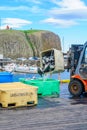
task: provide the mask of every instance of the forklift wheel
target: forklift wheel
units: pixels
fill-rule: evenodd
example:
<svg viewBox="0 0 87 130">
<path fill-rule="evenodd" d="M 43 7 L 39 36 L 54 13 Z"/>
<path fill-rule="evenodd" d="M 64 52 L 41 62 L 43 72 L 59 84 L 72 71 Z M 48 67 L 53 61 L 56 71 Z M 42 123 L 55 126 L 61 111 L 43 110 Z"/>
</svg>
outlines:
<svg viewBox="0 0 87 130">
<path fill-rule="evenodd" d="M 83 91 L 83 87 L 80 81 L 76 80 L 71 80 L 73 81 L 70 81 L 68 88 L 69 92 L 74 96 L 80 96 L 81 95 Z"/>
</svg>

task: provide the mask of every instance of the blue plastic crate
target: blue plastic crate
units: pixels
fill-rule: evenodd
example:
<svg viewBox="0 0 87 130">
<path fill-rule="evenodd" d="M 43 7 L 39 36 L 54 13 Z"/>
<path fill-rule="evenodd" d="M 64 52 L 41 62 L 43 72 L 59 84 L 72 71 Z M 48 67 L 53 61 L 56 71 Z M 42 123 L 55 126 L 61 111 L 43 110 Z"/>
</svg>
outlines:
<svg viewBox="0 0 87 130">
<path fill-rule="evenodd" d="M 2 83 L 13 82 L 13 74 L 12 74 L 9 72 L 0 72 L 0 83 Z"/>
</svg>

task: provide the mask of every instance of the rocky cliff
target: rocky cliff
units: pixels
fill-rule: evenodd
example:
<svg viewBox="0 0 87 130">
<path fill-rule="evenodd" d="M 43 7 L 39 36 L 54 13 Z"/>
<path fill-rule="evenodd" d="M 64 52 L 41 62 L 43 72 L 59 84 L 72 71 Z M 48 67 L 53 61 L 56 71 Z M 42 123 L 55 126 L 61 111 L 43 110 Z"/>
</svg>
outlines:
<svg viewBox="0 0 87 130">
<path fill-rule="evenodd" d="M 0 30 L 0 54 L 3 54 L 5 58 L 6 57 L 16 58 L 19 57 L 25 57 L 27 58 L 31 56 L 39 56 L 40 52 L 41 51 L 52 48 L 57 48 L 55 49 L 61 50 L 61 44 L 59 36 L 53 33 L 54 32 L 46 31 L 28 31 L 30 30 L 25 31 L 9 30 Z"/>
</svg>

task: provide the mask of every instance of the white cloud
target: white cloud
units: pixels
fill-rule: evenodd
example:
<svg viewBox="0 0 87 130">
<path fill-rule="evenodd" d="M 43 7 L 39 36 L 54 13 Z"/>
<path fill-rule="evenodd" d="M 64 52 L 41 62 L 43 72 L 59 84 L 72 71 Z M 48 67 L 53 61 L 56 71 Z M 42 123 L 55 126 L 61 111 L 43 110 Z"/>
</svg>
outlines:
<svg viewBox="0 0 87 130">
<path fill-rule="evenodd" d="M 63 27 L 67 27 L 72 26 L 77 24 L 78 23 L 72 20 L 65 20 L 59 19 L 49 18 L 47 19 L 46 19 L 40 22 L 44 23 L 53 24 L 59 27 L 59 26 Z"/>
<path fill-rule="evenodd" d="M 34 5 L 30 7 L 28 6 L 12 6 L 14 7 L 10 6 L 0 6 L 0 11 L 4 11 L 2 10 L 7 11 L 27 11 L 33 13 L 37 14 L 35 13 L 42 14 L 44 12 L 43 9 L 42 9 L 37 6 Z"/>
<path fill-rule="evenodd" d="M 1 12 L 2 10 L 9 11 L 25 11 L 23 12 L 27 11 L 29 13 L 27 14 L 28 16 L 31 15 L 32 17 L 36 16 L 40 18 L 43 18 L 38 16 L 42 16 L 49 17 L 48 19 L 43 20 L 44 23 L 48 23 L 58 25 L 59 27 L 59 25 L 64 27 L 76 25 L 76 24 L 80 22 L 78 21 L 85 20 L 86 22 L 87 18 L 87 7 L 83 1 L 84 0 L 30 0 L 32 1 L 28 0 L 16 0 L 16 2 L 20 2 L 22 5 L 24 2 L 30 2 L 30 4 L 28 3 L 27 6 L 21 6 L 23 5 L 17 6 L 1 6 L 0 8 Z M 16 26 L 19 26 L 17 23 Z M 48 7 L 47 9 L 44 7 Z M 19 13 L 21 13 L 19 12 L 17 12 Z M 28 6 L 29 5 L 31 6 Z"/>
<path fill-rule="evenodd" d="M 40 0 L 30 0 L 32 1 L 28 0 L 25 0 L 26 2 L 30 2 L 36 4 L 41 4 Z M 24 0 L 23 0 L 23 1 L 24 1 Z"/>
<path fill-rule="evenodd" d="M 52 0 L 52 2 L 63 8 L 76 9 L 82 9 L 86 8 L 85 3 L 81 0 L 59 0 L 61 1 L 56 0 Z"/>
<path fill-rule="evenodd" d="M 26 6 L 12 6 L 14 7 L 10 6 L 0 6 L 0 10 L 3 11 L 1 10 L 6 10 L 6 11 L 10 10 L 14 11 L 15 10 L 29 10 L 30 8 Z"/>
<path fill-rule="evenodd" d="M 40 8 L 36 6 L 32 6 L 31 10 L 29 10 L 33 13 L 43 14 L 41 13 L 43 13 L 43 9 Z"/>
<path fill-rule="evenodd" d="M 41 4 L 41 1 L 39 0 L 30 0 L 32 1 L 28 0 L 14 0 L 17 2 L 25 2 L 23 3 L 27 2 L 35 4 Z"/>
<path fill-rule="evenodd" d="M 55 17 L 62 17 L 63 19 L 63 15 L 65 20 L 65 15 L 66 17 L 67 15 L 66 20 L 68 16 L 69 19 L 73 19 L 75 15 L 75 19 L 76 17 L 79 18 L 81 17 L 82 19 L 83 15 L 86 19 L 87 17 L 87 7 L 84 2 L 83 2 L 80 0 L 62 0 L 58 2 L 57 0 L 51 0 L 62 8 L 57 7 L 59 8 L 55 7 L 57 8 L 52 8 L 49 12 L 49 14 Z"/>
<path fill-rule="evenodd" d="M 73 20 L 77 19 L 75 20 L 80 19 L 87 19 L 87 8 L 80 10 L 82 9 L 67 9 L 69 8 L 65 9 L 63 8 L 59 9 L 55 8 L 55 9 L 50 10 L 49 15 L 55 18 L 59 18 L 68 20 L 69 19 L 75 19 Z"/>
<path fill-rule="evenodd" d="M 79 0 L 50 0 L 57 5 L 54 9 L 53 7 L 50 11 L 49 9 L 48 13 L 50 18 L 45 20 L 44 21 L 44 22 L 52 24 L 56 24 L 64 27 L 75 25 L 78 23 L 79 25 L 79 21 L 84 20 L 86 21 L 87 19 L 87 7 L 83 1 Z"/>
<path fill-rule="evenodd" d="M 18 28 L 18 29 L 22 27 L 33 23 L 31 21 L 23 20 L 25 19 L 12 18 L 4 18 L 6 19 L 1 19 L 1 24 L 2 24 L 1 28 L 4 29 L 5 29 L 7 25 L 11 28 Z"/>
</svg>

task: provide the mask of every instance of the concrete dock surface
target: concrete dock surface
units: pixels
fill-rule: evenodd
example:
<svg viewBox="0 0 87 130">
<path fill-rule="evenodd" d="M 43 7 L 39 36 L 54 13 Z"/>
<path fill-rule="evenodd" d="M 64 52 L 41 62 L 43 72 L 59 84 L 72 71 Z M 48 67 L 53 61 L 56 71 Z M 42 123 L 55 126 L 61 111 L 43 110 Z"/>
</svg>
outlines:
<svg viewBox="0 0 87 130">
<path fill-rule="evenodd" d="M 69 93 L 67 87 L 69 85 L 65 84 L 62 84 L 61 87 L 60 96 L 58 97 L 42 97 L 38 98 L 38 105 L 33 107 L 26 107 L 10 109 L 0 109 L 0 130 L 87 130 L 87 96 L 86 94 L 81 97 L 75 98 L 72 97 Z"/>
</svg>

